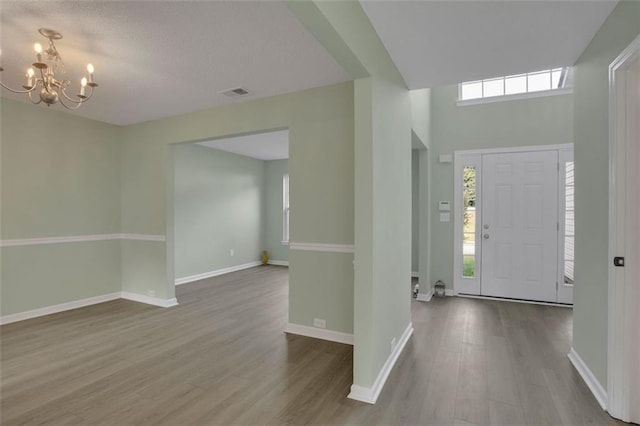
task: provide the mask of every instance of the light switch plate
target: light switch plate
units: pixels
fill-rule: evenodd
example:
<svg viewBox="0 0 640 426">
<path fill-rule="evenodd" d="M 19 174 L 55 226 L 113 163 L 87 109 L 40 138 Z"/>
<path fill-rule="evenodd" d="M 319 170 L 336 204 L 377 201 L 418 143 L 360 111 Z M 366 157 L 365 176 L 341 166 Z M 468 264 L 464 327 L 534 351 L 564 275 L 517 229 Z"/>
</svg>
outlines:
<svg viewBox="0 0 640 426">
<path fill-rule="evenodd" d="M 441 212 L 440 215 L 440 222 L 449 222 L 450 220 L 450 213 L 446 212 Z"/>
</svg>

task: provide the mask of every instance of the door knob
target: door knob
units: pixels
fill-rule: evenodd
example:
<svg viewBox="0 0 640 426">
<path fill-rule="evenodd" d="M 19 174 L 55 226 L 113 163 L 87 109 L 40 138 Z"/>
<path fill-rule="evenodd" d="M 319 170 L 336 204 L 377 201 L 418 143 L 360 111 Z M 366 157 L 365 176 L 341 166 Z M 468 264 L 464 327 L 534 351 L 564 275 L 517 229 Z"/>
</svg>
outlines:
<svg viewBox="0 0 640 426">
<path fill-rule="evenodd" d="M 490 238 L 489 234 L 483 234 L 483 238 L 485 239 L 489 239 Z"/>
</svg>

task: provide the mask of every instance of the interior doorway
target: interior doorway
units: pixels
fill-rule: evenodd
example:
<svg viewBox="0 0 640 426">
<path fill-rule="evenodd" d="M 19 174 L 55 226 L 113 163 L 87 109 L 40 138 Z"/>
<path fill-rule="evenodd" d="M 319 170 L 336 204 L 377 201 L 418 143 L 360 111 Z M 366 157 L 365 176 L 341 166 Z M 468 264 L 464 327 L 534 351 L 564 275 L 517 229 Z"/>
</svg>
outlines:
<svg viewBox="0 0 640 426">
<path fill-rule="evenodd" d="M 172 263 L 176 285 L 181 285 L 268 263 L 273 265 L 288 266 L 289 205 L 288 198 L 289 170 L 288 166 L 289 150 L 289 133 L 287 129 L 283 129 L 172 145 L 171 153 L 172 175 L 170 217 L 171 230 L 168 234 L 172 249 L 168 261 Z"/>
<path fill-rule="evenodd" d="M 454 219 L 455 223 L 454 292 L 458 294 L 568 304 L 572 303 L 573 271 L 573 172 L 572 145 L 456 152 Z"/>
</svg>

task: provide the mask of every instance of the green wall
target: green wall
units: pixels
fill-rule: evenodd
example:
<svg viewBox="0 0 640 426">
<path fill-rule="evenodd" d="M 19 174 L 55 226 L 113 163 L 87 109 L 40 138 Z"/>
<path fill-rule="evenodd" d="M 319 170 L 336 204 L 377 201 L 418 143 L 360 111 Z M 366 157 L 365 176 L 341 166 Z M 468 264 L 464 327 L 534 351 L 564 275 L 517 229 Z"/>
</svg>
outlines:
<svg viewBox="0 0 640 426">
<path fill-rule="evenodd" d="M 609 65 L 631 42 L 640 32 L 640 1 L 620 1 L 616 7 L 578 60 L 575 67 L 575 114 L 574 123 L 576 175 L 576 258 L 575 262 L 576 286 L 574 290 L 574 317 L 573 346 L 601 384 L 607 387 L 607 322 L 608 224 L 608 72 Z"/>
<path fill-rule="evenodd" d="M 181 278 L 258 261 L 264 248 L 265 228 L 265 161 L 255 159 L 194 144 L 182 144 L 174 148 L 174 186 L 175 278 Z"/>
<path fill-rule="evenodd" d="M 355 222 L 354 327 L 354 384 L 359 392 L 371 398 L 372 386 L 393 349 L 390 344 L 394 338 L 398 340 L 410 324 L 410 296 L 409 287 L 411 267 L 411 135 L 412 117 L 411 100 L 406 85 L 363 10 L 357 1 L 337 2 L 303 2 L 287 1 L 286 5 L 302 23 L 322 44 L 355 80 L 355 161 L 349 167 L 355 167 Z"/>
<path fill-rule="evenodd" d="M 290 195 L 292 205 L 290 233 L 292 241 L 314 243 L 353 244 L 353 83 L 349 82 L 260 100 L 250 101 L 126 127 L 123 131 L 122 160 L 122 232 L 167 235 L 167 242 L 123 242 L 122 271 L 123 290 L 146 294 L 152 291 L 158 297 L 168 299 L 174 297 L 172 265 L 166 263 L 166 256 L 174 253 L 173 205 L 174 170 L 169 148 L 172 144 L 201 141 L 219 137 L 288 128 L 290 139 L 289 169 L 291 178 Z M 353 296 L 353 277 L 349 274 L 334 273 L 329 283 L 318 289 L 313 277 L 328 270 L 345 271 L 344 265 L 352 262 L 353 254 L 345 253 L 321 260 L 315 252 L 297 252 L 296 259 L 290 258 L 290 305 L 289 322 L 312 327 L 314 319 L 305 314 L 314 310 L 327 320 L 327 329 L 349 333 L 353 331 L 353 308 L 337 317 L 333 313 L 336 307 L 330 303 L 318 305 L 313 292 L 322 291 L 326 300 L 350 300 Z"/>
<path fill-rule="evenodd" d="M 457 150 L 511 147 L 573 143 L 573 95 L 559 95 L 458 107 L 456 101 L 458 94 L 457 84 L 432 90 L 432 125 L 430 162 L 431 170 L 431 225 L 432 239 L 430 285 L 434 284 L 436 280 L 443 280 L 448 288 L 453 288 L 453 258 L 454 226 L 453 222 L 440 222 L 437 210 L 438 201 L 453 201 L 454 191 L 453 163 L 439 163 L 438 158 L 440 154 L 452 154 Z M 581 167 L 578 162 L 577 169 Z"/>
<path fill-rule="evenodd" d="M 412 183 L 411 226 L 411 272 L 418 272 L 419 246 L 419 151 L 413 148 L 411 161 Z"/>
<path fill-rule="evenodd" d="M 1 98 L 1 169 L 0 183 L 2 210 L 0 226 L 1 239 L 16 239 L 78 236 L 120 233 L 120 127 L 74 116 L 57 111 Z M 106 240 L 100 241 L 5 247 L 1 248 L 1 282 L 2 316 L 120 291 L 120 240 Z"/>
<path fill-rule="evenodd" d="M 265 233 L 266 237 L 265 242 L 265 247 L 268 251 L 270 260 L 289 262 L 289 250 L 287 245 L 282 244 L 283 232 L 283 176 L 288 173 L 288 159 L 266 161 L 265 176 L 265 189 L 266 193 L 265 204 L 265 214 L 266 226 Z"/>
</svg>

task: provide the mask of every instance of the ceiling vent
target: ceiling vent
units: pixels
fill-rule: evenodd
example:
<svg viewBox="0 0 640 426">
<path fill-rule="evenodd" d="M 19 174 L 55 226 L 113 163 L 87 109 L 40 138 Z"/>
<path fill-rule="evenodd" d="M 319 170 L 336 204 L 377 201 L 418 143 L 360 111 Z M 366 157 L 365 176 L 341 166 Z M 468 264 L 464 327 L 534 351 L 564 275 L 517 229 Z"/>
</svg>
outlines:
<svg viewBox="0 0 640 426">
<path fill-rule="evenodd" d="M 234 98 L 242 97 L 250 95 L 250 92 L 246 89 L 242 87 L 238 87 L 230 89 L 229 89 L 219 92 L 220 93 L 224 95 L 229 97 Z"/>
</svg>

